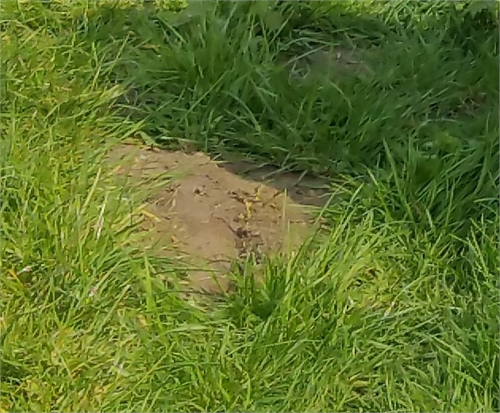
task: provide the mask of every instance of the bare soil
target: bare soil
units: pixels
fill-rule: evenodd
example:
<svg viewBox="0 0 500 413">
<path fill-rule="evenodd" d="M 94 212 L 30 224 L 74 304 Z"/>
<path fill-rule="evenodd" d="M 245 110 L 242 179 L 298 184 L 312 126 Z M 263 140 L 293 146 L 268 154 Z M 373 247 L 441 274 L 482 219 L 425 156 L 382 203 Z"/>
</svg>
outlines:
<svg viewBox="0 0 500 413">
<path fill-rule="evenodd" d="M 314 72 L 318 72 L 324 75 L 332 76 L 334 80 L 340 77 L 356 75 L 362 76 L 370 74 L 372 70 L 366 61 L 369 55 L 368 51 L 339 46 L 335 47 L 320 47 L 314 50 L 310 50 L 298 56 L 289 56 L 284 60 L 284 64 L 290 71 L 290 73 L 300 78 L 306 77 Z"/>
<path fill-rule="evenodd" d="M 257 261 L 261 255 L 292 251 L 299 246 L 309 233 L 312 217 L 305 205 L 322 206 L 328 200 L 327 191 L 313 188 L 311 180 L 290 173 L 284 174 L 271 173 L 270 168 L 249 168 L 250 162 L 223 164 L 215 162 L 203 153 L 168 152 L 154 148 L 142 148 L 135 145 L 122 145 L 112 148 L 108 159 L 119 164 L 117 172 L 128 175 L 137 185 L 151 185 L 146 181 L 166 173 L 176 177 L 154 190 L 145 207 L 147 218 L 143 223 L 143 241 L 155 246 L 155 251 L 160 255 L 178 259 L 191 268 L 185 282 L 190 290 L 214 293 L 231 291 L 231 283 L 226 275 L 230 272 L 232 262 L 244 258 L 250 253 Z"/>
</svg>

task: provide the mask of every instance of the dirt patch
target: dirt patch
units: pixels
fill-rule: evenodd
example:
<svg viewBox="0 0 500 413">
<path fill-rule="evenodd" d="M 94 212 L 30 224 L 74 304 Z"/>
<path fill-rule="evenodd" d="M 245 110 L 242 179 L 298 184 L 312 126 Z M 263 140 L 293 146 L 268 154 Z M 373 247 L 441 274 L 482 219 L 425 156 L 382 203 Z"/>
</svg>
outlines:
<svg viewBox="0 0 500 413">
<path fill-rule="evenodd" d="M 284 193 L 289 179 L 293 181 L 290 175 L 281 181 L 275 177 L 274 186 L 261 179 L 256 181 L 244 178 L 238 174 L 239 164 L 232 164 L 233 171 L 215 162 L 203 153 L 170 152 L 149 148 L 140 148 L 134 145 L 120 145 L 109 152 L 109 159 L 120 165 L 117 171 L 128 176 L 139 185 L 147 180 L 166 172 L 177 176 L 171 183 L 157 189 L 148 200 L 146 208 L 148 218 L 143 224 L 148 243 L 156 245 L 158 254 L 178 259 L 192 268 L 188 273 L 186 284 L 194 290 L 211 292 L 228 291 L 231 287 L 229 280 L 224 275 L 228 273 L 232 262 L 251 254 L 258 260 L 261 254 L 267 254 L 297 247 L 307 235 L 311 217 L 304 208 Z M 294 185 L 295 199 L 303 198 L 304 204 L 319 204 L 318 200 L 313 201 L 315 193 L 308 187 L 306 194 L 301 194 L 300 185 Z M 317 191 L 318 199 L 325 196 L 324 191 Z"/>
<path fill-rule="evenodd" d="M 336 47 L 320 47 L 303 53 L 298 55 L 290 56 L 286 60 L 282 59 L 284 64 L 288 69 L 293 77 L 302 78 L 306 77 L 312 73 L 317 72 L 323 74 L 328 73 L 334 78 L 341 76 L 349 76 L 353 74 L 360 75 L 367 75 L 371 73 L 371 69 L 367 63 L 367 51 L 338 46 Z"/>
<path fill-rule="evenodd" d="M 328 202 L 330 195 L 330 181 L 319 177 L 314 177 L 309 175 L 283 171 L 270 165 L 259 165 L 250 160 L 241 160 L 237 161 L 229 162 L 220 165 L 230 173 L 239 175 L 248 180 L 268 185 L 281 192 L 285 191 L 290 199 L 297 204 L 315 207 L 322 207 Z"/>
</svg>

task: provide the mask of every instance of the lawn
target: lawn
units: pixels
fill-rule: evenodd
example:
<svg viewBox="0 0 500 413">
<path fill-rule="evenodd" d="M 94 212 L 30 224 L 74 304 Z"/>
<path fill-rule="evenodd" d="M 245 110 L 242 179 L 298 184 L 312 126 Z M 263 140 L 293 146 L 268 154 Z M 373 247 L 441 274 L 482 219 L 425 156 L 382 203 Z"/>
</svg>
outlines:
<svg viewBox="0 0 500 413">
<path fill-rule="evenodd" d="M 1 411 L 263 411 L 355 411 L 490 412 L 499 410 L 499 306 L 498 273 L 499 86 L 498 27 L 492 3 L 331 1 L 319 2 L 191 2 L 164 2 L 2 1 L 1 8 L 1 277 Z M 295 253 L 248 257 L 232 266 L 233 292 L 211 299 L 187 299 L 178 290 L 183 271 L 175 259 L 158 258 L 137 236 L 144 203 L 154 188 L 118 181 L 105 156 L 109 149 L 126 142 L 177 150 L 199 150 L 213 157 L 244 156 L 282 171 L 327 179 L 332 201 L 313 212 L 322 226 Z"/>
</svg>

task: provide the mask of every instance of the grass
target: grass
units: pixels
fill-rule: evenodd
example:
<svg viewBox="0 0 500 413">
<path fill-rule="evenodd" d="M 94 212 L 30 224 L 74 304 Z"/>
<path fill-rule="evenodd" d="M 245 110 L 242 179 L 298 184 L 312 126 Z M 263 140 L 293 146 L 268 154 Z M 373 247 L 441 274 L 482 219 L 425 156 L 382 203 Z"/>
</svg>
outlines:
<svg viewBox="0 0 500 413">
<path fill-rule="evenodd" d="M 258 3 L 195 3 L 179 15 L 157 7 L 84 3 L 4 2 L 2 13 L 1 139 L 2 225 L 1 407 L 3 411 L 491 411 L 499 410 L 498 247 L 498 28 L 482 13 L 472 18 L 451 4 L 396 3 L 304 2 L 264 7 Z M 329 176 L 340 200 L 323 211 L 329 230 L 306 243 L 294 258 L 269 257 L 263 270 L 249 262 L 235 276 L 239 283 L 236 293 L 209 308 L 181 299 L 158 276 L 177 273 L 176 267 L 149 256 L 130 238 L 145 194 L 128 185 L 120 187 L 102 161 L 106 147 L 128 139 L 151 139 L 170 147 L 191 143 L 210 153 L 238 152 L 282 166 Z M 312 67 L 310 75 L 291 74 L 279 64 L 320 47 L 357 49 L 369 72 Z M 264 270 L 265 284 L 256 288 L 249 275 Z"/>
</svg>

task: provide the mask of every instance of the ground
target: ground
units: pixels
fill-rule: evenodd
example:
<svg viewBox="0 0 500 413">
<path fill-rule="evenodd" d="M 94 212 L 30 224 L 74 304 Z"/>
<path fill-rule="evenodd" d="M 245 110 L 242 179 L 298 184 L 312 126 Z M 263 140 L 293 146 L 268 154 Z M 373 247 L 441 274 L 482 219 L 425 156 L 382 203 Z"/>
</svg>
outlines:
<svg viewBox="0 0 500 413">
<path fill-rule="evenodd" d="M 196 269 L 186 270 L 188 274 L 186 281 L 189 287 L 196 291 L 203 290 L 211 293 L 226 292 L 230 289 L 230 281 L 224 276 L 231 271 L 232 262 L 252 254 L 258 259 L 263 254 L 283 252 L 298 248 L 307 236 L 307 230 L 313 218 L 301 205 L 314 204 L 321 206 L 328 201 L 328 193 L 324 190 L 310 188 L 311 183 L 319 184 L 318 180 L 308 180 L 296 174 L 286 174 L 272 169 L 253 166 L 247 162 L 215 162 L 201 152 L 190 154 L 178 151 L 167 151 L 156 148 L 140 148 L 136 145 L 114 146 L 107 156 L 117 172 L 126 174 L 133 180 L 132 185 L 146 185 L 151 179 L 160 180 L 168 172 L 173 182 L 165 182 L 165 186 L 155 190 L 149 196 L 145 206 L 146 219 L 142 227 L 143 243 L 161 255 L 168 256 Z"/>
<path fill-rule="evenodd" d="M 499 176 L 498 41 L 497 4 L 485 2 L 189 2 L 169 2 L 3 1 L 1 5 L 0 147 L 1 217 L 1 378 L 0 411 L 383 411 L 490 412 L 499 410 L 498 180 Z"/>
</svg>

